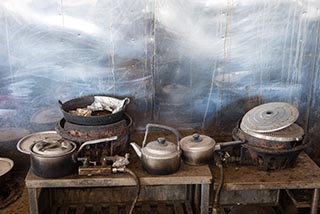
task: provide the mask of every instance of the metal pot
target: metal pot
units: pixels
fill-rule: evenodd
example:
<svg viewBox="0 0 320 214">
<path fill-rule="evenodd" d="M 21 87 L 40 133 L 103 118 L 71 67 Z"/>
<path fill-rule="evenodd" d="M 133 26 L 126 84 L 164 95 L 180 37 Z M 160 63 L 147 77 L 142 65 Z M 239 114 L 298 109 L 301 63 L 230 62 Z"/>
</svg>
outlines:
<svg viewBox="0 0 320 214">
<path fill-rule="evenodd" d="M 60 139 L 57 141 L 40 141 L 35 143 L 31 146 L 30 151 L 31 169 L 35 175 L 46 178 L 55 178 L 65 176 L 75 171 L 77 166 L 74 157 L 75 152 L 77 147 L 75 143 L 64 139 Z"/>
<path fill-rule="evenodd" d="M 123 118 L 123 113 L 126 106 L 130 103 L 129 97 L 122 100 L 112 97 L 95 95 L 91 95 L 89 96 L 85 96 L 69 100 L 64 103 L 60 100 L 58 101 L 65 120 L 71 123 L 83 125 L 103 125 L 112 123 L 117 122 Z M 117 109 L 117 111 L 106 114 L 100 114 L 88 116 L 78 116 L 69 112 L 78 108 L 86 108 L 94 103 L 97 97 L 106 99 L 110 100 L 113 104 L 113 109 Z M 95 111 L 98 112 L 100 111 Z"/>
<path fill-rule="evenodd" d="M 181 139 L 180 143 L 180 147 L 182 151 L 182 158 L 185 163 L 191 165 L 202 165 L 207 164 L 212 161 L 213 161 L 214 157 L 214 152 L 220 150 L 224 147 L 241 144 L 245 142 L 243 141 L 234 141 L 219 143 L 217 144 L 214 139 L 208 136 L 204 135 L 200 135 L 196 132 L 195 134 L 187 136 Z"/>
<path fill-rule="evenodd" d="M 73 142 L 60 137 L 55 131 L 47 131 L 45 132 L 40 132 L 31 134 L 24 137 L 17 143 L 17 149 L 21 152 L 30 155 L 31 165 L 31 169 L 35 175 L 46 178 L 56 178 L 65 176 L 71 174 L 76 171 L 78 162 L 77 159 L 78 155 L 82 149 L 87 145 L 116 140 L 117 136 L 95 140 L 88 141 L 82 144 L 77 151 L 77 145 Z"/>
<path fill-rule="evenodd" d="M 174 129 L 170 127 L 162 125 L 154 124 L 147 124 L 144 139 L 142 143 L 142 147 L 141 147 L 134 143 L 130 144 L 140 158 L 142 162 L 143 167 L 148 173 L 156 175 L 163 175 L 170 174 L 175 172 L 179 169 L 181 160 L 181 153 L 179 145 L 180 134 Z M 148 133 L 150 128 L 156 128 L 166 130 L 172 133 L 176 136 L 176 140 L 177 140 L 176 144 L 168 141 L 164 137 L 160 137 L 155 141 L 150 142 L 146 144 Z"/>
<path fill-rule="evenodd" d="M 187 136 L 181 139 L 180 143 L 180 147 L 182 151 L 182 158 L 185 163 L 192 165 L 202 165 L 207 163 L 211 161 L 213 161 L 215 147 L 216 143 L 215 140 L 208 136 L 204 135 L 200 135 L 196 132 L 195 134 Z"/>
</svg>

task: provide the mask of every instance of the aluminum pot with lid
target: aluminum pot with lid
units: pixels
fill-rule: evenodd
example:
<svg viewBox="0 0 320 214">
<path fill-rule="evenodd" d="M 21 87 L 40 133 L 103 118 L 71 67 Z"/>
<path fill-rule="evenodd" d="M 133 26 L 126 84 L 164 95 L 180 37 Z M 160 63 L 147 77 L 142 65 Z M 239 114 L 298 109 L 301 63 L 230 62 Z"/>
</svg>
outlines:
<svg viewBox="0 0 320 214">
<path fill-rule="evenodd" d="M 76 150 L 76 144 L 70 141 L 62 139 L 55 141 L 42 141 L 36 142 L 31 146 L 30 151 L 31 168 L 34 174 L 41 177 L 48 178 L 55 178 L 64 176 L 70 174 L 76 170 L 76 163 L 73 157 L 74 153 Z"/>
<path fill-rule="evenodd" d="M 142 147 L 138 146 L 135 142 L 130 144 L 133 148 L 141 160 L 143 168 L 150 174 L 159 175 L 163 175 L 170 174 L 175 172 L 179 169 L 181 160 L 181 154 L 179 144 L 180 134 L 174 129 L 170 127 L 162 125 L 154 124 L 147 124 L 144 139 L 142 143 Z M 166 130 L 172 132 L 176 137 L 176 143 L 171 142 L 167 141 L 164 137 L 157 138 L 157 140 L 149 142 L 148 145 L 146 142 L 148 134 L 150 128 L 156 128 Z"/>
<path fill-rule="evenodd" d="M 215 140 L 208 136 L 195 133 L 195 134 L 187 136 L 181 139 L 180 143 L 180 147 L 182 151 L 182 158 L 184 162 L 190 165 L 201 165 L 206 164 L 211 161 L 213 161 L 214 153 L 214 148 L 216 144 Z"/>
<path fill-rule="evenodd" d="M 214 139 L 210 137 L 205 135 L 201 135 L 197 133 L 192 134 L 194 135 L 190 135 L 185 137 L 181 139 L 180 143 L 180 147 L 182 151 L 182 158 L 185 163 L 191 165 L 202 165 L 207 164 L 212 161 L 213 161 L 214 157 L 214 152 L 220 150 L 224 147 L 242 144 L 245 141 L 239 141 L 241 140 L 234 141 L 217 143 Z"/>
<path fill-rule="evenodd" d="M 17 144 L 17 148 L 20 152 L 25 153 L 30 155 L 31 165 L 31 169 L 34 174 L 41 177 L 46 178 L 56 178 L 65 176 L 71 174 L 76 171 L 78 164 L 77 157 L 82 148 L 86 147 L 87 145 L 116 140 L 117 136 L 88 141 L 82 144 L 78 150 L 77 145 L 73 142 L 66 139 L 62 138 L 54 131 L 47 131 L 43 132 L 33 133 L 22 138 Z"/>
</svg>

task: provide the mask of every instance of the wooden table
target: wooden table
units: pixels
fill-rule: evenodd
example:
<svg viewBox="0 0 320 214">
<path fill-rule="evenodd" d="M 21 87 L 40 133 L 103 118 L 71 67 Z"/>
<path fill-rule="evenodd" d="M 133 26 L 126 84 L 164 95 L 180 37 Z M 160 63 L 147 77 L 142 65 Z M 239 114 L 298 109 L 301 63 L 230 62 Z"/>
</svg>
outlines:
<svg viewBox="0 0 320 214">
<path fill-rule="evenodd" d="M 236 190 L 234 191 L 249 190 L 264 190 L 287 189 L 312 189 L 314 190 L 312 203 L 311 208 L 311 214 L 317 214 L 319 197 L 320 181 L 320 168 L 313 161 L 309 156 L 304 153 L 301 153 L 298 158 L 297 162 L 297 166 L 295 168 L 291 168 L 268 172 L 262 171 L 258 171 L 255 166 L 229 166 L 224 169 L 224 183 L 222 191 L 229 191 Z M 216 167 L 214 167 L 214 182 L 216 186 L 219 179 L 219 169 Z"/>
<path fill-rule="evenodd" d="M 39 190 L 45 188 L 49 188 L 90 187 L 98 187 L 131 186 L 135 186 L 136 184 L 132 177 L 126 174 L 114 174 L 103 176 L 92 176 L 94 177 L 80 176 L 76 174 L 56 179 L 46 179 L 37 177 L 30 169 L 25 179 L 27 189 L 28 189 L 30 209 L 30 214 L 36 214 L 39 212 L 38 201 Z M 200 213 L 205 214 L 209 212 L 209 199 L 210 185 L 212 182 L 212 175 L 210 169 L 207 165 L 203 166 L 191 166 L 182 164 L 178 172 L 170 175 L 154 176 L 147 173 L 142 169 L 139 160 L 134 160 L 129 164 L 128 168 L 132 170 L 140 179 L 142 185 L 200 185 L 201 189 L 200 200 Z"/>
</svg>

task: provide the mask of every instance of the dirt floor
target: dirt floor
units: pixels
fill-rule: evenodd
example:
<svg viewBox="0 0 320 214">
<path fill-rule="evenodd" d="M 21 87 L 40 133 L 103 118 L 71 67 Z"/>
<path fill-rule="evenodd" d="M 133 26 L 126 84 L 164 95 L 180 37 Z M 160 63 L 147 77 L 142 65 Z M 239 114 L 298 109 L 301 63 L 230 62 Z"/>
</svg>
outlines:
<svg viewBox="0 0 320 214">
<path fill-rule="evenodd" d="M 11 203 L 7 206 L 1 209 L 0 210 L 0 214 L 28 214 L 29 212 L 28 194 L 24 184 L 25 173 L 14 173 L 9 172 L 9 173 L 4 176 L 8 176 L 4 182 L 8 182 L 9 179 L 13 179 L 17 182 L 15 186 L 18 187 L 19 191 L 17 191 L 17 193 L 16 197 L 12 197 L 12 203 Z"/>
</svg>

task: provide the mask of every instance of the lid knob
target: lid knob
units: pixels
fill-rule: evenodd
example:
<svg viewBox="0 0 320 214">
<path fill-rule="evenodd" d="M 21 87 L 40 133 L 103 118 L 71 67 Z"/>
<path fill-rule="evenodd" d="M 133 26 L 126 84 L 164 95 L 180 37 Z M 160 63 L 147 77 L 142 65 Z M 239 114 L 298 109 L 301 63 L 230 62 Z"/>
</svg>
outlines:
<svg viewBox="0 0 320 214">
<path fill-rule="evenodd" d="M 201 141 L 200 136 L 198 133 L 194 133 L 192 136 L 194 142 L 198 142 Z"/>
<path fill-rule="evenodd" d="M 162 145 L 164 145 L 166 141 L 167 140 L 163 137 L 159 137 L 158 139 L 157 137 L 157 142 Z"/>
</svg>

